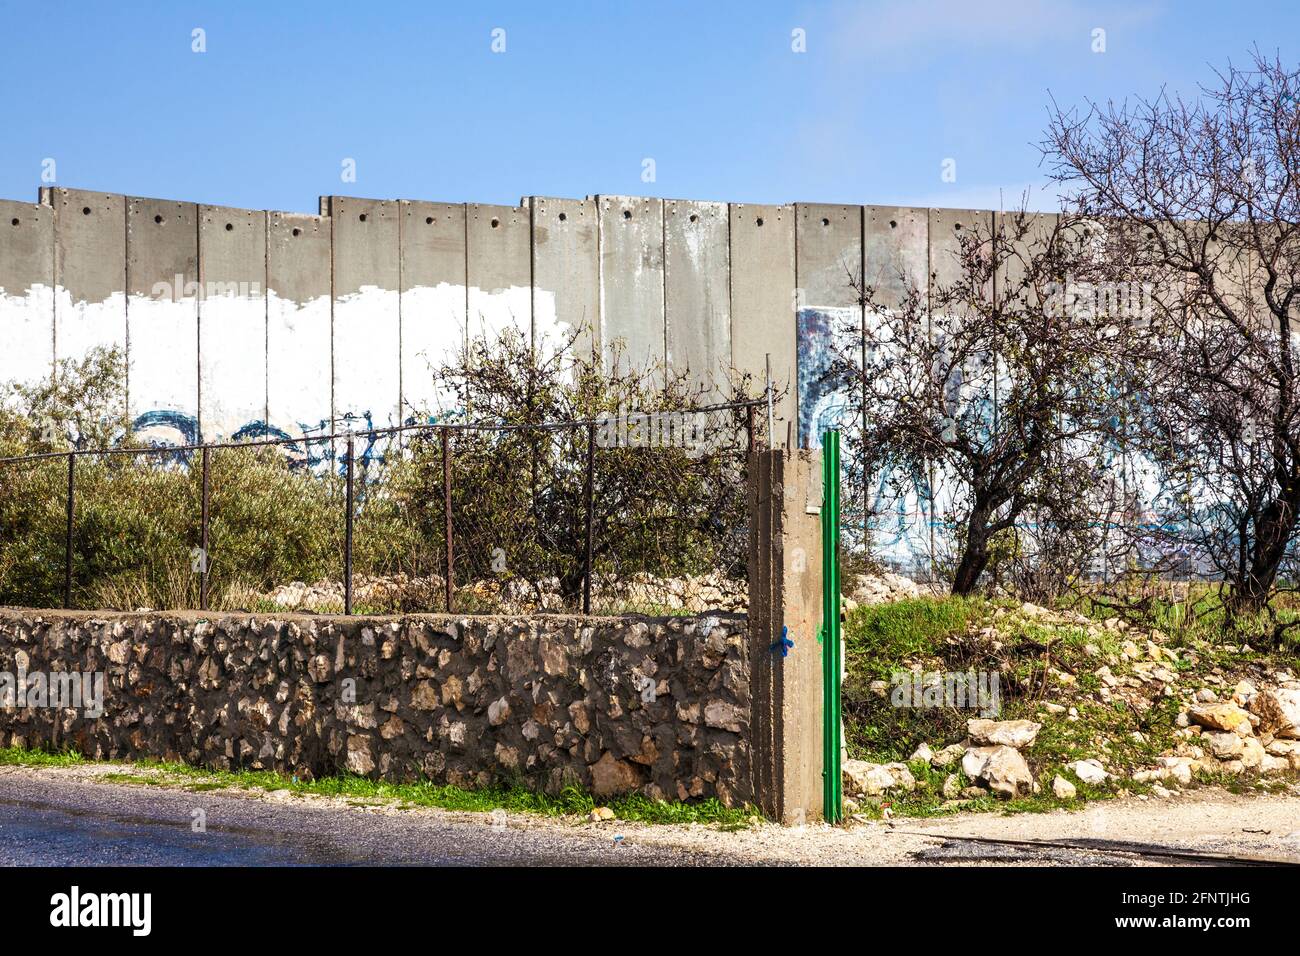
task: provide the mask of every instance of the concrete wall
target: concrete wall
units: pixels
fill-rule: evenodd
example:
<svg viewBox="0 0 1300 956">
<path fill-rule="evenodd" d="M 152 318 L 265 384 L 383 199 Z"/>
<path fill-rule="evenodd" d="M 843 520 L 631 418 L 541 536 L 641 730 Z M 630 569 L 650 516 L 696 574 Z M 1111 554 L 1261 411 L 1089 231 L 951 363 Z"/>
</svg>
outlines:
<svg viewBox="0 0 1300 956">
<path fill-rule="evenodd" d="M 774 411 L 774 442 L 816 446 L 823 428 L 839 423 L 844 398 L 823 380 L 837 336 L 872 318 L 863 314 L 856 285 L 867 283 L 884 306 L 900 302 L 907 284 L 952 277 L 960 229 L 991 218 L 992 212 L 827 204 L 755 205 L 619 196 L 523 198 L 518 206 L 323 197 L 319 215 L 232 209 L 57 188 L 42 190 L 39 204 L 0 202 L 0 380 L 46 376 L 53 358 L 78 358 L 94 345 L 117 345 L 127 352 L 130 369 L 125 396 L 137 421 L 156 441 L 218 440 L 267 434 L 307 439 L 298 453 L 317 461 L 329 455 L 330 438 L 346 428 L 433 421 L 460 407 L 459 397 L 435 388 L 433 372 L 472 337 L 513 326 L 540 345 L 576 336 L 578 348 L 641 366 L 659 362 L 688 374 L 705 402 L 726 396 L 727 377 L 750 375 L 750 395 L 761 394 L 767 356 L 781 397 Z M 872 532 L 886 556 L 906 565 L 928 553 L 933 501 L 881 501 L 885 483 L 865 493 L 884 514 Z"/>
<path fill-rule="evenodd" d="M 161 442 L 188 434 L 208 440 L 263 434 L 329 438 L 347 421 L 378 426 L 435 419 L 459 405 L 434 387 L 433 371 L 473 335 L 494 334 L 511 324 L 540 344 L 576 335 L 578 346 L 640 366 L 662 363 L 687 373 L 705 400 L 721 399 L 733 371 L 751 375 L 751 394 L 761 393 L 767 356 L 782 397 L 775 410 L 775 440 L 782 444 L 789 430 L 808 445 L 834 416 L 835 399 L 818 385 L 835 328 L 862 320 L 854 281 L 900 291 L 903 273 L 920 282 L 947 243 L 930 244 L 959 213 L 850 205 L 757 205 L 609 196 L 574 199 L 529 196 L 516 206 L 322 197 L 319 215 L 235 209 L 58 188 L 42 190 L 40 204 L 0 201 L 0 326 L 8 347 L 0 356 L 0 380 L 40 378 L 54 358 L 78 358 L 94 345 L 117 345 L 128 353 L 130 411 Z"/>
<path fill-rule="evenodd" d="M 469 787 L 516 778 L 552 793 L 573 782 L 603 796 L 631 792 L 668 800 L 716 797 L 729 806 L 756 799 L 751 769 L 749 648 L 742 616 L 656 618 L 496 617 L 341 618 L 89 613 L 3 609 L 0 613 L 0 673 L 11 675 L 10 694 L 23 674 L 24 704 L 40 704 L 29 690 L 55 671 L 102 675 L 102 714 L 86 707 L 18 706 L 13 698 L 0 702 L 0 742 L 7 746 L 69 748 L 97 759 L 161 759 L 228 769 L 264 769 L 308 777 L 347 772 L 394 781 L 427 779 Z"/>
</svg>

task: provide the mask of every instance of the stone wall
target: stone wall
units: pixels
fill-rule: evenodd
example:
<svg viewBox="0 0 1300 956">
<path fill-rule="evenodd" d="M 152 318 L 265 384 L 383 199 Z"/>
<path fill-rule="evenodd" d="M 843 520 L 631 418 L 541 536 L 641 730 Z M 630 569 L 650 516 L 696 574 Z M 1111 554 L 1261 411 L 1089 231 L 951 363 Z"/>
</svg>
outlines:
<svg viewBox="0 0 1300 956">
<path fill-rule="evenodd" d="M 426 779 L 471 787 L 513 778 L 552 792 L 574 782 L 601 796 L 634 790 L 654 799 L 718 798 L 730 806 L 753 801 L 749 648 L 744 616 L 728 615 L 665 618 L 489 617 L 430 616 L 387 618 L 76 612 L 0 609 L 0 673 L 103 672 L 103 715 L 93 719 L 82 710 L 21 706 L 11 698 L 0 701 L 0 741 L 11 746 L 72 748 L 94 758 L 162 759 L 221 768 L 268 769 L 303 777 L 348 772 L 395 781 Z"/>
</svg>

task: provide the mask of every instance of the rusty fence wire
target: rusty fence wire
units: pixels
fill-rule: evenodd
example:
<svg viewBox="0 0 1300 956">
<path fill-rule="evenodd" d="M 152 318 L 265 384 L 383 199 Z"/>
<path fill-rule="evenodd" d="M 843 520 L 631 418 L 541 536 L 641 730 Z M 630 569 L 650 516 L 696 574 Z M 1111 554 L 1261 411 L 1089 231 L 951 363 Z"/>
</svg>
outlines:
<svg viewBox="0 0 1300 956">
<path fill-rule="evenodd" d="M 335 434 L 317 438 L 177 447 L 115 447 L 0 459 L 0 605 L 104 609 L 179 609 L 327 613 L 615 613 L 745 609 L 747 548 L 746 468 L 749 451 L 768 443 L 762 401 L 535 425 L 503 425 L 456 422 Z"/>
</svg>

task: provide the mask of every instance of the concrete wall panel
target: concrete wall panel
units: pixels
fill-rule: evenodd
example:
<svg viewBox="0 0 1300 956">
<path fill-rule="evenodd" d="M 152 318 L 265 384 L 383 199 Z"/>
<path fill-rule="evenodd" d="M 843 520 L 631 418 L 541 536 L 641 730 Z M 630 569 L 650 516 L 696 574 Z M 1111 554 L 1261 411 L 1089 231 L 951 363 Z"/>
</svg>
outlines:
<svg viewBox="0 0 1300 956">
<path fill-rule="evenodd" d="M 857 286 L 862 282 L 863 208 L 853 205 L 796 204 L 796 256 L 798 308 L 796 330 L 798 340 L 799 424 L 799 447 L 819 447 L 821 433 L 828 427 L 852 428 L 846 413 L 849 397 L 827 378 L 838 347 L 855 335 L 852 329 L 860 327 L 862 313 Z"/>
<path fill-rule="evenodd" d="M 664 205 L 665 321 L 667 365 L 676 371 L 689 372 L 693 385 L 702 391 L 702 401 L 719 402 L 726 394 L 731 361 L 730 255 L 728 209 L 724 203 L 665 200 Z"/>
<path fill-rule="evenodd" d="M 54 210 L 55 232 L 55 347 L 57 359 L 81 360 L 94 347 L 118 347 L 125 361 L 127 348 L 126 287 L 126 199 L 121 195 L 56 188 L 48 195 Z M 124 404 L 131 385 L 128 378 L 121 396 Z"/>
<path fill-rule="evenodd" d="M 797 405 L 795 317 L 795 211 L 793 206 L 733 204 L 730 208 L 731 305 L 732 364 L 737 371 L 752 375 L 751 395 L 757 397 L 764 387 L 766 356 L 770 355 L 774 389 L 785 393 L 774 409 L 774 445 L 787 441 L 787 422 L 793 422 Z"/>
<path fill-rule="evenodd" d="M 332 406 L 331 313 L 331 220 L 322 217 L 278 212 L 268 213 L 267 266 L 268 304 L 267 353 L 268 425 L 288 437 L 328 437 L 331 432 Z M 301 451 L 316 456 L 324 452 L 319 444 Z"/>
<path fill-rule="evenodd" d="M 436 418 L 457 406 L 455 395 L 442 393 L 435 385 L 433 371 L 464 347 L 467 305 L 465 215 L 464 204 L 401 201 L 401 365 L 403 421 Z"/>
<path fill-rule="evenodd" d="M 532 336 L 531 214 L 528 208 L 470 204 L 466 208 L 467 276 L 468 291 L 467 310 L 467 327 L 470 340 L 485 336 L 491 341 L 512 324 L 530 341 Z"/>
<path fill-rule="evenodd" d="M 204 441 L 227 441 L 236 437 L 263 437 L 267 420 L 266 353 L 267 313 L 266 252 L 267 213 L 260 211 L 203 205 L 199 206 L 199 271 L 202 293 L 199 309 L 200 416 Z"/>
<path fill-rule="evenodd" d="M 911 294 L 920 294 L 919 305 L 924 311 L 929 277 L 929 210 L 897 207 L 867 206 L 864 210 L 864 282 L 873 289 L 873 307 L 867 310 L 862 320 L 873 329 L 884 320 L 879 310 L 899 310 Z M 906 567 L 915 567 L 919 559 L 927 567 L 931 541 L 928 531 L 931 515 L 930 498 L 911 493 L 899 496 L 894 489 L 907 486 L 906 476 L 900 474 L 877 482 L 867 490 L 865 499 L 872 545 L 876 554 L 885 560 Z"/>
<path fill-rule="evenodd" d="M 129 411 L 143 439 L 161 442 L 192 443 L 199 439 L 198 325 L 199 290 L 197 205 L 190 203 L 153 199 L 127 198 L 127 316 L 130 376 Z"/>
<path fill-rule="evenodd" d="M 1013 242 L 1013 254 L 999 267 L 997 296 L 1001 302 L 1009 295 L 1027 303 L 1037 301 L 1038 293 L 1049 294 L 1050 290 L 1044 289 L 1036 290 L 1022 289 L 1027 271 L 1026 266 L 1032 264 L 1033 258 L 1044 250 L 1059 220 L 1059 215 L 1048 213 L 1031 213 L 1026 218 L 1027 232 L 1023 239 Z M 998 231 L 1009 241 L 1013 240 L 1017 230 L 1016 213 L 997 212 L 992 215 Z"/>
<path fill-rule="evenodd" d="M 327 200 L 332 220 L 334 409 L 337 432 L 348 422 L 353 429 L 386 428 L 400 423 L 400 284 L 399 211 L 397 202 L 334 196 Z"/>
<path fill-rule="evenodd" d="M 600 226 L 601 340 L 608 363 L 617 339 L 621 343 L 622 367 L 648 368 L 663 363 L 665 358 L 663 224 L 663 202 L 658 199 L 618 196 L 599 196 L 598 201 Z"/>
<path fill-rule="evenodd" d="M 874 289 L 876 305 L 887 308 L 898 308 L 904 301 L 910 289 L 926 290 L 929 276 L 929 229 L 928 210 L 898 207 L 866 206 L 864 212 L 864 282 Z"/>
<path fill-rule="evenodd" d="M 994 213 L 982 210 L 931 208 L 929 212 L 930 269 L 932 281 L 940 288 L 950 287 L 962 277 L 962 267 L 960 259 L 961 239 L 964 231 L 968 236 L 971 229 L 981 229 L 986 236 L 992 230 Z"/>
<path fill-rule="evenodd" d="M 49 376 L 54 359 L 54 210 L 47 205 L 0 200 L 0 341 L 5 345 L 0 351 L 0 383 L 11 381 L 33 381 Z"/>
<path fill-rule="evenodd" d="M 536 341 L 555 341 L 576 333 L 574 349 L 590 354 L 600 349 L 600 303 L 598 219 L 595 201 L 533 197 L 531 201 L 534 311 L 534 333 Z"/>
</svg>

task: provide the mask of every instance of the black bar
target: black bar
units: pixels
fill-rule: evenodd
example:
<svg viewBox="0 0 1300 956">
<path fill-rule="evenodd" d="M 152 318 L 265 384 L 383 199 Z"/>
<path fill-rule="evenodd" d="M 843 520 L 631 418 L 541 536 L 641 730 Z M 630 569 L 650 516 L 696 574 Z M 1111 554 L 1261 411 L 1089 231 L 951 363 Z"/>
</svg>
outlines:
<svg viewBox="0 0 1300 956">
<path fill-rule="evenodd" d="M 594 539 L 594 488 L 595 424 L 587 423 L 588 443 L 586 469 L 585 498 L 586 522 L 586 547 L 583 588 L 583 613 L 588 616 L 591 612 L 591 596 L 593 569 Z"/>
<path fill-rule="evenodd" d="M 443 500 L 445 528 L 445 579 L 444 583 L 445 597 L 445 608 L 448 614 L 453 612 L 453 573 L 454 561 L 450 445 L 450 430 L 444 426 L 440 432 L 443 467 Z"/>
<path fill-rule="evenodd" d="M 201 530 L 200 553 L 200 610 L 208 610 L 209 571 L 208 566 L 209 532 L 210 476 L 210 462 L 209 449 L 206 445 L 202 450 L 201 459 Z"/>
<path fill-rule="evenodd" d="M 347 439 L 345 496 L 346 500 L 344 567 L 344 595 L 345 599 L 344 614 L 349 616 L 352 612 L 352 572 L 353 550 L 354 472 L 354 438 L 350 434 Z"/>
<path fill-rule="evenodd" d="M 73 546 L 73 534 L 75 503 L 75 455 L 68 453 L 66 513 L 65 546 L 64 608 L 72 608 Z"/>
<path fill-rule="evenodd" d="M 752 404 L 747 407 L 746 421 L 747 443 L 747 451 L 752 453 L 755 449 L 755 408 Z"/>
</svg>

